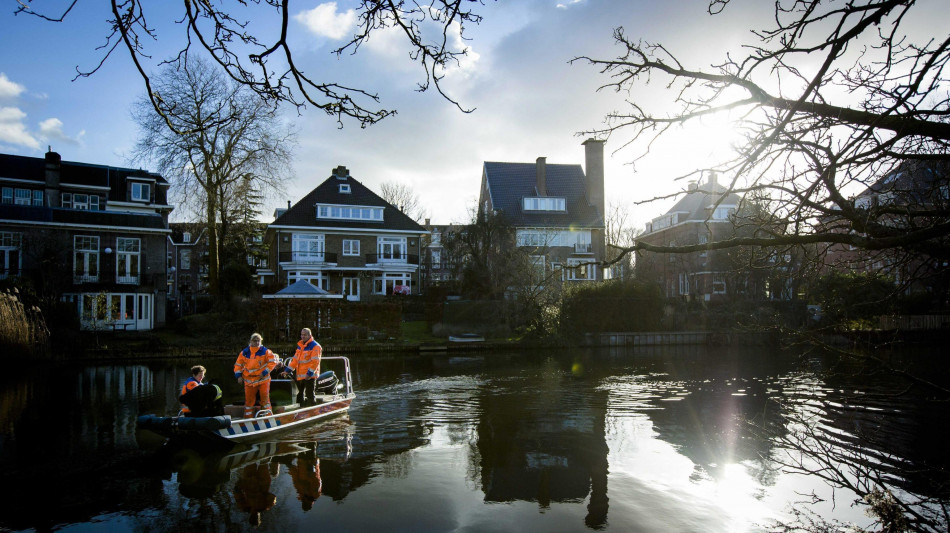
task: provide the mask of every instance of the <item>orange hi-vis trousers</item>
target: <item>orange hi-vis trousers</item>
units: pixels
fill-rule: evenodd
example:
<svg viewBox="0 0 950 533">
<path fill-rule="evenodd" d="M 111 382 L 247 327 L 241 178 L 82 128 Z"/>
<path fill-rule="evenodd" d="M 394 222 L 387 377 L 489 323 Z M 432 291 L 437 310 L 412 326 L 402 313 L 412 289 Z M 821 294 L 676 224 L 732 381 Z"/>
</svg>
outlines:
<svg viewBox="0 0 950 533">
<path fill-rule="evenodd" d="M 269 410 L 272 408 L 269 396 L 271 382 L 269 379 L 254 385 L 245 384 L 245 401 L 244 418 L 251 418 L 254 414 L 254 408 L 256 397 L 260 393 L 260 405 L 262 410 Z"/>
</svg>

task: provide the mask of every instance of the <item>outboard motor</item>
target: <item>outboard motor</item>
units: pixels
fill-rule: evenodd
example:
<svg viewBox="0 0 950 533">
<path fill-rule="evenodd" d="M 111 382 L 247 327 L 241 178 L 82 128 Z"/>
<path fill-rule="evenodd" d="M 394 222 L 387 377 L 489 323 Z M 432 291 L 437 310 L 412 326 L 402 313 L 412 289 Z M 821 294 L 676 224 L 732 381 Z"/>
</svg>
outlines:
<svg viewBox="0 0 950 533">
<path fill-rule="evenodd" d="M 338 379 L 333 371 L 327 371 L 322 373 L 317 377 L 317 381 L 315 387 L 316 394 L 321 395 L 327 395 L 334 394 L 339 383 Z"/>
</svg>

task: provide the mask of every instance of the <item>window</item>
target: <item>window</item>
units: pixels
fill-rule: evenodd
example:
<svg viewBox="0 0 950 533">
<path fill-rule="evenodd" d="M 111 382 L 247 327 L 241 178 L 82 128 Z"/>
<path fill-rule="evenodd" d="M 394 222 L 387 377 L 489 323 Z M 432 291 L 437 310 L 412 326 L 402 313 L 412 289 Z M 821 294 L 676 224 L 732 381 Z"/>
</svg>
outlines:
<svg viewBox="0 0 950 533">
<path fill-rule="evenodd" d="M 430 249 L 430 259 L 432 268 L 441 268 L 441 250 L 437 249 Z"/>
<path fill-rule="evenodd" d="M 294 234 L 292 245 L 292 262 L 310 263 L 323 262 L 325 249 L 325 237 L 321 234 Z"/>
<path fill-rule="evenodd" d="M 731 206 L 720 206 L 715 209 L 712 218 L 716 220 L 728 220 L 733 213 L 735 212 L 735 208 Z"/>
<path fill-rule="evenodd" d="M 62 193 L 61 196 L 61 207 L 66 208 L 71 208 L 72 197 L 71 193 Z"/>
<path fill-rule="evenodd" d="M 679 295 L 689 295 L 689 281 L 688 274 L 680 273 L 679 276 Z"/>
<path fill-rule="evenodd" d="M 569 267 L 567 279 L 572 281 L 585 280 L 592 280 L 596 279 L 594 269 L 595 265 L 584 259 L 568 259 L 568 267 Z"/>
<path fill-rule="evenodd" d="M 431 235 L 431 244 L 434 245 L 439 245 L 441 242 L 441 233 L 439 232 L 433 232 Z"/>
<path fill-rule="evenodd" d="M 712 284 L 712 294 L 726 294 L 726 285 L 725 281 L 721 275 L 715 275 Z"/>
<path fill-rule="evenodd" d="M 378 262 L 405 262 L 407 258 L 407 246 L 405 237 L 379 237 L 377 245 Z"/>
<path fill-rule="evenodd" d="M 704 245 L 708 243 L 708 236 L 704 234 L 703 235 L 699 235 L 698 243 L 702 245 Z M 699 256 L 702 257 L 707 257 L 707 251 L 705 248 L 704 250 L 700 252 Z"/>
<path fill-rule="evenodd" d="M 343 239 L 343 256 L 358 256 L 360 253 L 360 241 L 356 239 Z"/>
<path fill-rule="evenodd" d="M 383 222 L 383 207 L 377 207 L 349 206 L 341 205 L 317 205 L 317 218 L 370 221 L 379 222 Z"/>
<path fill-rule="evenodd" d="M 131 182 L 131 197 L 132 201 L 142 201 L 146 202 L 150 201 L 150 197 L 151 185 L 146 183 Z"/>
<path fill-rule="evenodd" d="M 141 243 L 139 238 L 118 238 L 116 248 L 117 248 L 116 267 L 116 283 L 138 284 L 140 271 L 140 251 Z"/>
<path fill-rule="evenodd" d="M 11 204 L 29 206 L 42 206 L 44 194 L 42 190 L 23 189 L 21 188 L 3 187 L 0 197 L 0 201 L 4 204 Z"/>
<path fill-rule="evenodd" d="M 88 210 L 99 211 L 99 201 L 100 199 L 98 195 L 78 194 L 72 194 L 72 208 L 79 210 Z M 68 207 L 65 203 L 68 201 L 64 199 L 64 203 L 64 207 Z"/>
<path fill-rule="evenodd" d="M 10 276 L 15 276 L 19 275 L 21 264 L 21 248 L 22 234 L 13 232 L 0 232 L 0 279 L 5 279 Z"/>
<path fill-rule="evenodd" d="M 32 191 L 25 189 L 15 189 L 15 205 L 26 205 L 28 206 L 32 204 Z"/>
<path fill-rule="evenodd" d="M 411 275 L 407 273 L 385 273 L 374 278 L 373 294 L 388 295 L 393 294 L 393 288 L 398 286 L 411 288 Z"/>
<path fill-rule="evenodd" d="M 349 194 L 351 193 L 351 189 L 349 184 L 340 184 L 339 187 L 339 192 L 343 194 Z"/>
<path fill-rule="evenodd" d="M 73 270 L 75 282 L 93 282 L 98 281 L 99 267 L 99 236 L 77 236 L 74 236 L 74 263 Z"/>
<path fill-rule="evenodd" d="M 288 286 L 300 280 L 306 280 L 311 284 L 324 290 L 328 290 L 328 277 L 321 271 L 290 271 L 288 274 Z"/>
<path fill-rule="evenodd" d="M 181 250 L 180 255 L 180 270 L 190 270 L 191 268 L 192 250 Z"/>
<path fill-rule="evenodd" d="M 523 209 L 526 211 L 565 211 L 565 199 L 556 197 L 525 197 L 523 200 Z"/>
<path fill-rule="evenodd" d="M 534 255 L 529 258 L 532 270 L 534 281 L 537 283 L 543 283 L 545 276 L 545 256 L 541 255 Z"/>
</svg>

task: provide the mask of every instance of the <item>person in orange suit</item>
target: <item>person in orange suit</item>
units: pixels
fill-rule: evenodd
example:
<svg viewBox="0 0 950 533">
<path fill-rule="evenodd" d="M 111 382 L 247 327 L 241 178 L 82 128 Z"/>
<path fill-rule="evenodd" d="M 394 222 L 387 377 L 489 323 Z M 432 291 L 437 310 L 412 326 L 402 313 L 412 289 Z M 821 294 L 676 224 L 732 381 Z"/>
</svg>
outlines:
<svg viewBox="0 0 950 533">
<path fill-rule="evenodd" d="M 261 522 L 261 513 L 271 509 L 276 503 L 276 495 L 270 492 L 271 476 L 267 465 L 258 463 L 245 466 L 239 474 L 239 478 L 235 484 L 234 491 L 235 502 L 239 509 L 249 513 L 248 521 L 251 526 L 259 526 Z"/>
<path fill-rule="evenodd" d="M 305 401 L 314 404 L 316 378 L 320 372 L 320 363 L 322 352 L 322 346 L 313 338 L 310 328 L 302 328 L 300 335 L 300 340 L 297 344 L 297 349 L 287 368 L 295 372 L 297 392 L 296 402 L 303 407 Z"/>
<path fill-rule="evenodd" d="M 262 335 L 255 333 L 251 335 L 249 345 L 239 353 L 233 369 L 235 377 L 239 383 L 243 382 L 245 390 L 245 401 L 244 418 L 251 418 L 254 414 L 255 397 L 259 394 L 262 410 L 268 410 L 272 409 L 269 395 L 271 382 L 270 372 L 277 366 L 278 360 L 274 353 L 269 349 L 262 345 Z"/>
<path fill-rule="evenodd" d="M 315 458 L 312 451 L 300 454 L 297 458 L 295 463 L 289 469 L 293 484 L 297 492 L 298 498 L 301 502 L 302 511 L 307 511 L 311 510 L 315 500 L 321 496 L 322 492 L 322 483 L 320 475 L 320 463 L 319 458 Z"/>
<path fill-rule="evenodd" d="M 202 365 L 196 365 L 191 368 L 191 376 L 184 384 L 181 389 L 179 396 L 183 396 L 188 392 L 197 387 L 203 385 L 202 381 L 203 381 L 206 370 Z M 190 409 L 186 404 L 182 403 L 181 408 L 182 413 L 187 417 L 190 413 Z"/>
</svg>

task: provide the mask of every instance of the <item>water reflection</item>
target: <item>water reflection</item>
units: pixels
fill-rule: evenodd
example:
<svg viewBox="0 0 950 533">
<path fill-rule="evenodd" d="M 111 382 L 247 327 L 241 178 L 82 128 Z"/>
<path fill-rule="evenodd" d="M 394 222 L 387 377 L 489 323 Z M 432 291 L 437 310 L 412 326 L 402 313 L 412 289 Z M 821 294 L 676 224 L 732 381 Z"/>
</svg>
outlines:
<svg viewBox="0 0 950 533">
<path fill-rule="evenodd" d="M 0 472 L 18 491 L 0 502 L 0 528 L 49 530 L 69 524 L 94 524 L 128 530 L 241 530 L 259 522 L 262 530 L 480 530 L 755 531 L 805 493 L 833 500 L 815 479 L 785 474 L 775 467 L 797 418 L 806 416 L 830 443 L 872 455 L 907 490 L 945 499 L 947 457 L 942 451 L 948 429 L 946 410 L 926 406 L 916 394 L 892 395 L 899 387 L 888 375 L 824 374 L 826 359 L 807 359 L 757 351 L 695 349 L 513 354 L 467 357 L 402 357 L 352 360 L 358 397 L 348 417 L 229 451 L 172 450 L 133 429 L 138 414 L 177 412 L 176 394 L 193 361 L 64 369 L 52 378 L 23 376 L 4 382 L 0 396 Z M 830 503 L 817 508 L 828 516 L 867 522 L 858 510 Z M 227 375 L 233 359 L 202 361 L 211 376 Z M 223 382 L 226 397 L 240 398 L 242 391 Z"/>
</svg>

